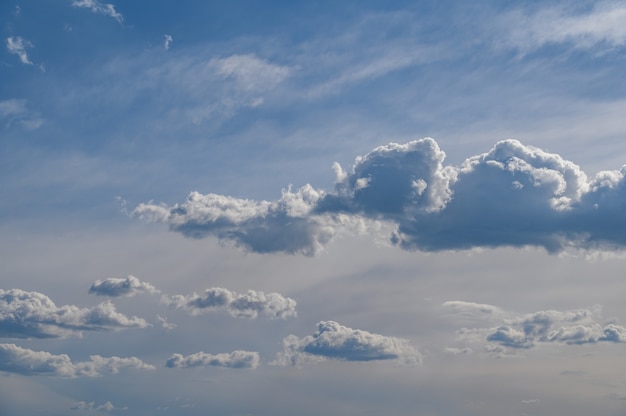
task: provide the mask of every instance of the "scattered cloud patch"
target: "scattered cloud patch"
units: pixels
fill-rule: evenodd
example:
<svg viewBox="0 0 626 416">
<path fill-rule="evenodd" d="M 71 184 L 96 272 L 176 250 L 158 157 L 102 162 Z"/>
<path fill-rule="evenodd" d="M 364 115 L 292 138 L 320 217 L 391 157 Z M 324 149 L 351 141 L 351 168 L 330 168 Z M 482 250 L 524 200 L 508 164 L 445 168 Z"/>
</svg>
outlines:
<svg viewBox="0 0 626 416">
<path fill-rule="evenodd" d="M 7 338 L 51 338 L 64 337 L 70 335 L 80 335 L 80 331 L 90 331 L 113 330 L 128 328 L 145 328 L 149 324 L 144 320 L 134 316 L 130 318 L 116 311 L 115 305 L 108 301 L 91 308 L 82 308 L 71 305 L 56 306 L 52 300 L 42 293 L 36 292 L 29 292 L 18 289 L 0 290 L 0 337 Z"/>
<path fill-rule="evenodd" d="M 223 367 L 239 369 L 254 369 L 258 367 L 260 361 L 258 352 L 237 350 L 229 353 L 209 354 L 200 352 L 186 356 L 179 354 L 174 354 L 166 361 L 166 367 L 173 368 L 204 367 L 209 366 Z"/>
<path fill-rule="evenodd" d="M 232 316 L 253 319 L 260 317 L 275 319 L 284 319 L 296 316 L 296 301 L 276 293 L 267 293 L 251 290 L 244 294 L 239 294 L 223 288 L 210 288 L 202 295 L 194 294 L 185 296 L 177 295 L 170 297 L 164 297 L 165 302 L 178 309 L 183 309 L 194 315 L 220 310 L 225 311 Z"/>
<path fill-rule="evenodd" d="M 600 321 L 600 308 L 565 311 L 549 310 L 536 312 L 531 314 L 519 315 L 504 313 L 494 316 L 485 315 L 485 319 L 490 318 L 499 318 L 498 326 L 490 326 L 478 328 L 464 328 L 459 331 L 461 339 L 474 343 L 492 343 L 490 351 L 502 352 L 506 353 L 507 349 L 514 350 L 530 349 L 542 344 L 581 345 L 602 342 L 626 343 L 626 328 L 613 320 L 606 322 Z M 449 308 L 457 306 L 459 302 L 446 302 L 442 305 Z M 498 311 L 502 310 L 494 307 Z M 490 319 L 490 324 L 494 319 Z"/>
<path fill-rule="evenodd" d="M 124 296 L 128 297 L 143 293 L 150 294 L 156 294 L 161 292 L 149 283 L 140 281 L 139 279 L 131 275 L 126 278 L 109 278 L 102 280 L 96 280 L 91 286 L 88 293 L 100 296 L 117 297 Z"/>
<path fill-rule="evenodd" d="M 97 0 L 74 0 L 72 4 L 74 7 L 85 8 L 89 9 L 94 13 L 105 15 L 114 18 L 118 23 L 122 24 L 124 19 L 122 15 L 116 11 L 113 4 L 106 3 L 102 3 Z"/>
<path fill-rule="evenodd" d="M 138 205 L 130 214 L 149 221 L 167 223 L 172 230 L 193 238 L 216 237 L 220 240 L 260 253 L 315 254 L 342 231 L 352 232 L 370 221 L 384 221 L 396 227 L 389 241 L 407 250 L 431 251 L 472 249 L 478 247 L 542 247 L 552 254 L 571 248 L 591 251 L 604 250 L 623 250 L 626 245 L 626 218 L 622 214 L 626 196 L 626 169 L 599 172 L 592 180 L 574 163 L 554 154 L 512 139 L 499 141 L 489 152 L 468 158 L 459 166 L 444 166 L 445 154 L 433 139 L 427 138 L 406 143 L 382 146 L 361 157 L 357 157 L 351 172 L 347 173 L 338 164 L 334 165 L 337 181 L 334 192 L 325 192 L 306 185 L 295 192 L 287 189 L 277 201 L 254 201 L 213 194 L 191 193 L 184 203 L 170 206 L 147 203 Z"/>
<path fill-rule="evenodd" d="M 131 368 L 147 370 L 156 368 L 135 357 L 124 358 L 116 357 L 104 357 L 97 355 L 90 356 L 90 361 L 73 363 L 68 355 L 64 354 L 57 355 L 42 351 L 36 351 L 20 347 L 14 344 L 0 344 L 0 371 L 29 376 L 42 375 L 74 378 L 83 376 L 88 377 L 94 377 L 106 374 L 117 374 L 122 369 Z"/>
<path fill-rule="evenodd" d="M 408 364 L 416 364 L 421 363 L 421 354 L 409 344 L 407 340 L 385 336 L 343 326 L 333 321 L 322 321 L 317 324 L 317 330 L 313 335 L 302 338 L 292 335 L 286 337 L 283 341 L 284 351 L 277 354 L 274 364 L 286 366 L 290 365 L 299 366 L 304 363 L 320 361 L 326 359 L 335 359 L 349 361 L 395 360 Z"/>
<path fill-rule="evenodd" d="M 117 407 L 113 405 L 110 401 L 106 401 L 106 402 L 100 405 L 96 405 L 95 402 L 87 402 L 81 401 L 73 404 L 70 408 L 70 410 L 81 411 L 85 410 L 86 411 L 91 411 L 91 410 L 108 412 L 121 411 L 128 410 L 128 407 Z"/>
<path fill-rule="evenodd" d="M 0 101 L 0 120 L 4 121 L 5 127 L 9 128 L 14 125 L 18 125 L 28 130 L 34 130 L 38 128 L 43 124 L 43 120 L 38 113 L 35 112 L 28 109 L 27 100 L 23 99 L 10 99 L 6 100 Z"/>
<path fill-rule="evenodd" d="M 6 46 L 9 53 L 17 55 L 22 63 L 28 65 L 34 64 L 29 59 L 26 50 L 28 48 L 32 48 L 33 44 L 29 41 L 22 38 L 18 36 L 14 37 L 11 36 L 6 39 Z"/>
<path fill-rule="evenodd" d="M 165 50 L 169 50 L 171 45 L 173 41 L 173 37 L 171 35 L 167 34 L 165 34 L 164 37 L 164 43 L 163 45 Z"/>
</svg>

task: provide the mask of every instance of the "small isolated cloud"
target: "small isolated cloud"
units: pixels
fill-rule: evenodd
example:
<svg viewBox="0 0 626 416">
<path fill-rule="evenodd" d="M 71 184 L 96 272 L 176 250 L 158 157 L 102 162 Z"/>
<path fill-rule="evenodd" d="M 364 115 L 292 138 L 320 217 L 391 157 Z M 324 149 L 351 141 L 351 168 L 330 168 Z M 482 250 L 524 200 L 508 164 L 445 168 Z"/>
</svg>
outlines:
<svg viewBox="0 0 626 416">
<path fill-rule="evenodd" d="M 146 370 L 156 369 L 150 365 L 135 357 L 124 358 L 116 357 L 104 357 L 97 355 L 90 356 L 90 361 L 73 363 L 68 355 L 64 354 L 57 355 L 42 351 L 36 351 L 20 347 L 14 344 L 0 344 L 0 371 L 29 376 L 41 375 L 67 377 L 71 378 L 78 377 L 94 377 L 109 374 L 117 374 L 121 369 L 132 368 Z"/>
<path fill-rule="evenodd" d="M 161 325 L 162 328 L 169 331 L 175 328 L 176 328 L 176 324 L 170 323 L 166 318 L 162 317 L 159 315 L 157 315 L 157 319 Z"/>
<path fill-rule="evenodd" d="M 90 10 L 94 13 L 105 15 L 114 18 L 118 23 L 122 24 L 124 19 L 122 15 L 116 11 L 114 5 L 107 3 L 103 4 L 97 0 L 76 0 L 72 2 L 72 6 L 82 8 L 86 8 Z"/>
<path fill-rule="evenodd" d="M 299 366 L 304 363 L 320 361 L 326 359 L 335 359 L 349 361 L 395 360 L 408 364 L 416 364 L 421 363 L 421 354 L 404 339 L 385 336 L 343 326 L 333 321 L 322 321 L 317 324 L 317 330 L 313 335 L 300 338 L 294 335 L 290 335 L 283 340 L 284 351 L 277 354 L 276 359 L 273 364 L 286 366 L 291 365 Z"/>
<path fill-rule="evenodd" d="M 220 310 L 225 311 L 232 316 L 253 319 L 260 317 L 275 319 L 284 319 L 296 316 L 296 301 L 276 293 L 267 293 L 251 290 L 244 294 L 239 294 L 223 288 L 209 288 L 202 296 L 195 293 L 186 296 L 180 295 L 169 297 L 164 297 L 164 301 L 174 308 L 186 310 L 193 315 Z"/>
<path fill-rule="evenodd" d="M 154 286 L 149 283 L 140 281 L 139 279 L 131 275 L 126 278 L 109 278 L 102 280 L 96 280 L 89 289 L 89 293 L 99 296 L 117 297 L 124 296 L 128 297 L 143 293 L 150 294 L 154 294 L 161 293 Z"/>
<path fill-rule="evenodd" d="M 602 342 L 626 343 L 626 328 L 615 321 L 601 322 L 599 308 L 593 309 L 582 309 L 567 311 L 548 310 L 522 315 L 518 315 L 503 312 L 498 315 L 485 317 L 490 323 L 496 318 L 500 319 L 498 326 L 487 326 L 480 328 L 463 328 L 459 333 L 462 340 L 478 343 L 492 343 L 491 350 L 500 353 L 505 353 L 507 349 L 530 349 L 542 344 L 578 345 Z M 459 301 L 443 303 L 444 307 L 458 308 Z M 501 309 L 493 306 L 494 310 L 501 311 Z"/>
<path fill-rule="evenodd" d="M 34 130 L 38 128 L 42 125 L 43 121 L 39 114 L 28 109 L 27 104 L 27 100 L 23 99 L 10 99 L 6 100 L 0 101 L 0 119 L 4 122 L 6 127 L 8 128 L 14 125 L 18 125 L 29 130 Z"/>
<path fill-rule="evenodd" d="M 80 335 L 80 331 L 114 330 L 128 328 L 144 328 L 149 325 L 146 321 L 135 316 L 130 318 L 116 311 L 115 305 L 108 301 L 91 308 L 83 308 L 71 305 L 56 306 L 52 300 L 42 293 L 36 292 L 29 292 L 18 289 L 0 290 L 0 337 L 7 338 L 54 338 L 72 335 Z"/>
<path fill-rule="evenodd" d="M 213 366 L 240 369 L 254 369 L 258 367 L 260 361 L 258 352 L 237 350 L 229 353 L 209 354 L 200 352 L 186 356 L 179 354 L 174 354 L 166 361 L 166 367 L 173 368 L 179 368 L 200 367 Z"/>
<path fill-rule="evenodd" d="M 184 203 L 172 206 L 144 203 L 133 209 L 132 215 L 150 221 L 166 223 L 171 229 L 191 238 L 217 237 L 221 241 L 261 253 L 315 254 L 341 232 L 362 231 L 365 225 L 382 222 L 395 226 L 390 241 L 404 249 L 426 251 L 461 250 L 479 247 L 542 247 L 551 253 L 558 253 L 570 248 L 586 250 L 623 250 L 626 246 L 626 217 L 622 214 L 626 198 L 626 166 L 619 170 L 599 172 L 591 179 L 574 163 L 554 154 L 512 139 L 500 141 L 489 152 L 468 158 L 459 166 L 444 166 L 445 154 L 433 139 L 427 138 L 403 144 L 391 144 L 379 147 L 364 156 L 357 157 L 351 172 L 346 172 L 335 163 L 337 182 L 334 192 L 325 192 L 306 185 L 295 192 L 288 190 L 276 201 L 254 201 L 213 194 L 191 193 Z"/>
<path fill-rule="evenodd" d="M 17 55 L 22 63 L 27 65 L 31 65 L 33 64 L 29 59 L 25 49 L 29 48 L 33 48 L 33 44 L 29 41 L 18 36 L 16 37 L 8 37 L 6 40 L 6 46 L 9 53 Z"/>
<path fill-rule="evenodd" d="M 518 10 L 507 14 L 501 20 L 503 28 L 508 34 L 506 38 L 508 43 L 526 53 L 538 49 L 547 44 L 570 44 L 579 49 L 589 49 L 594 47 L 607 48 L 623 47 L 626 43 L 626 6 L 621 2 L 597 2 L 593 7 L 578 10 L 574 7 L 555 7 L 543 8 L 530 13 Z"/>
<path fill-rule="evenodd" d="M 128 410 L 128 407 L 117 407 L 113 405 L 110 401 L 106 401 L 106 402 L 100 405 L 96 405 L 95 402 L 88 402 L 80 401 L 73 404 L 70 408 L 70 410 L 80 411 L 84 410 L 85 411 L 92 411 L 90 410 L 100 411 L 111 412 Z"/>
<path fill-rule="evenodd" d="M 169 50 L 170 47 L 173 41 L 173 37 L 171 35 L 167 34 L 165 34 L 164 37 L 164 45 L 163 45 L 165 50 Z"/>
<path fill-rule="evenodd" d="M 229 79 L 235 81 L 236 88 L 247 91 L 264 91 L 275 87 L 289 76 L 291 72 L 290 67 L 273 64 L 248 53 L 247 55 L 234 55 L 224 58 L 214 58 L 208 63 L 208 67 L 212 69 L 219 76 L 225 80 Z"/>
</svg>

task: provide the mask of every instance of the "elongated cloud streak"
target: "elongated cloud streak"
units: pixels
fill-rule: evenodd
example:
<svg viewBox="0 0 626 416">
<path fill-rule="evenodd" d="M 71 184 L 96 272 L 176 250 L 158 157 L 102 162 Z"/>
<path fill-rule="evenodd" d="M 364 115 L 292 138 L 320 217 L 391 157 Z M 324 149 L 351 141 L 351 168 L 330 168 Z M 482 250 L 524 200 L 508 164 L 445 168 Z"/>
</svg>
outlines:
<svg viewBox="0 0 626 416">
<path fill-rule="evenodd" d="M 277 365 L 294 365 L 298 366 L 304 363 L 326 359 L 335 359 L 351 361 L 397 360 L 409 364 L 416 364 L 421 362 L 421 354 L 411 346 L 407 340 L 385 336 L 343 326 L 333 321 L 324 321 L 317 324 L 317 330 L 313 335 L 300 338 L 294 335 L 290 335 L 283 340 L 284 351 L 279 353 L 273 363 Z"/>
<path fill-rule="evenodd" d="M 219 310 L 225 311 L 232 316 L 254 319 L 260 316 L 272 319 L 294 317 L 296 316 L 296 301 L 276 293 L 267 293 L 250 290 L 244 294 L 239 294 L 223 288 L 210 288 L 202 295 L 194 294 L 186 296 L 176 295 L 169 298 L 164 296 L 164 299 L 170 306 L 188 311 L 193 315 Z"/>
<path fill-rule="evenodd" d="M 6 40 L 6 46 L 9 53 L 17 55 L 22 63 L 28 65 L 34 64 L 29 60 L 26 49 L 32 47 L 32 43 L 18 36 L 19 37 L 8 37 Z"/>
<path fill-rule="evenodd" d="M 105 15 L 114 18 L 118 23 L 122 24 L 124 19 L 122 15 L 116 11 L 114 5 L 107 3 L 103 4 L 97 0 L 75 0 L 72 4 L 74 7 L 85 8 L 89 9 L 94 13 Z"/>
<path fill-rule="evenodd" d="M 101 296 L 117 297 L 124 296 L 133 296 L 140 293 L 155 294 L 160 292 L 150 283 L 140 281 L 139 279 L 131 275 L 126 278 L 109 278 L 102 280 L 96 280 L 91 286 L 89 290 L 90 294 Z"/>
<path fill-rule="evenodd" d="M 72 378 L 81 376 L 94 377 L 106 374 L 117 374 L 123 368 L 152 369 L 156 368 L 135 357 L 124 358 L 116 357 L 104 357 L 97 355 L 90 356 L 90 361 L 73 363 L 68 355 L 64 354 L 57 355 L 42 351 L 36 351 L 20 347 L 14 344 L 0 344 L 0 371 L 29 376 L 40 375 L 68 377 Z"/>
<path fill-rule="evenodd" d="M 174 354 L 166 361 L 166 367 L 173 368 L 204 367 L 208 366 L 225 367 L 239 369 L 254 369 L 258 367 L 260 359 L 258 353 L 247 351 L 237 350 L 230 353 L 211 354 L 200 352 L 186 356 L 179 354 Z"/>
<path fill-rule="evenodd" d="M 0 337 L 17 338 L 51 338 L 62 337 L 87 331 L 110 330 L 128 328 L 143 328 L 149 326 L 146 321 L 137 317 L 130 318 L 116 311 L 115 306 L 110 302 L 104 302 L 92 308 L 82 308 L 71 305 L 56 306 L 52 300 L 45 295 L 38 292 L 29 292 L 18 289 L 4 290 L 0 289 Z"/>
<path fill-rule="evenodd" d="M 334 192 L 328 193 L 307 185 L 295 192 L 285 191 L 282 198 L 274 202 L 245 200 L 212 194 L 192 193 L 184 204 L 171 206 L 141 203 L 132 214 L 151 221 L 166 223 L 173 230 L 195 238 L 211 236 L 260 253 L 280 252 L 314 254 L 342 230 L 347 230 L 362 218 L 388 222 L 397 226 L 390 241 L 404 249 L 428 251 L 470 249 L 476 247 L 539 246 L 555 254 L 569 247 L 591 250 L 622 250 L 626 245 L 626 217 L 622 214 L 626 201 L 626 169 L 599 172 L 591 181 L 577 165 L 556 155 L 511 139 L 498 142 L 489 152 L 469 158 L 459 167 L 443 166 L 445 155 L 433 139 L 427 138 L 402 145 L 394 144 L 379 147 L 356 161 L 350 174 L 336 164 L 337 184 Z"/>
</svg>

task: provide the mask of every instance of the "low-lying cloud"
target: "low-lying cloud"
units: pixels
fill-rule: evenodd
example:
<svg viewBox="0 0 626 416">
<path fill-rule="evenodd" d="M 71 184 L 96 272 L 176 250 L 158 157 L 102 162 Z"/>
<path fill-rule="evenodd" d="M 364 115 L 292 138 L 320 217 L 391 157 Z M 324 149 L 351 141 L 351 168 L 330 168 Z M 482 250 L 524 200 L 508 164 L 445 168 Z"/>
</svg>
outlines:
<svg viewBox="0 0 626 416">
<path fill-rule="evenodd" d="M 260 317 L 275 319 L 284 319 L 296 316 L 296 301 L 276 293 L 266 293 L 258 291 L 250 290 L 242 295 L 224 288 L 208 288 L 201 296 L 195 293 L 188 295 L 176 295 L 171 297 L 163 296 L 164 301 L 174 308 L 185 310 L 194 315 L 220 310 L 225 311 L 232 316 L 253 319 Z"/>
<path fill-rule="evenodd" d="M 431 251 L 472 249 L 478 247 L 542 247 L 552 254 L 570 248 L 588 250 L 623 250 L 626 245 L 626 217 L 622 214 L 626 201 L 626 169 L 600 172 L 590 179 L 577 165 L 555 154 L 512 140 L 499 141 L 489 152 L 468 158 L 459 166 L 444 166 L 445 154 L 433 139 L 427 138 L 406 143 L 381 146 L 356 160 L 350 172 L 346 172 L 336 163 L 337 184 L 333 192 L 325 192 L 306 185 L 295 192 L 286 190 L 278 201 L 254 201 L 213 194 L 191 193 L 184 203 L 171 206 L 149 203 L 139 204 L 131 214 L 149 221 L 167 223 L 171 229 L 191 238 L 216 237 L 220 240 L 259 253 L 282 253 L 313 255 L 341 232 L 355 230 L 355 224 L 370 220 L 388 222 L 396 227 L 389 241 L 407 250 Z"/>
<path fill-rule="evenodd" d="M 204 367 L 209 366 L 223 367 L 239 369 L 254 369 L 258 367 L 260 361 L 259 354 L 256 352 L 238 350 L 228 353 L 211 354 L 200 352 L 186 356 L 179 354 L 174 354 L 166 361 L 166 367 L 173 368 Z"/>
<path fill-rule="evenodd" d="M 421 354 L 404 339 L 380 335 L 362 330 L 349 328 L 333 321 L 322 321 L 317 324 L 317 331 L 312 335 L 301 338 L 291 335 L 283 339 L 284 350 L 278 354 L 273 364 L 285 366 L 291 365 L 298 366 L 308 362 L 314 362 L 326 359 L 335 359 L 349 361 L 395 360 L 408 364 L 416 364 L 421 363 Z"/>
<path fill-rule="evenodd" d="M 108 301 L 103 302 L 96 306 L 89 308 L 83 308 L 71 305 L 56 306 L 50 298 L 39 292 L 30 292 L 17 289 L 4 290 L 0 288 L 0 338 L 54 338 L 80 334 L 81 331 L 89 331 L 112 330 L 128 328 L 144 328 L 149 326 L 146 321 L 135 316 L 130 318 L 116 311 L 115 305 Z"/>
<path fill-rule="evenodd" d="M 91 286 L 88 293 L 100 296 L 116 297 L 125 296 L 132 296 L 143 293 L 152 294 L 156 294 L 160 292 L 150 283 L 140 281 L 139 279 L 131 275 L 126 278 L 109 278 L 102 280 L 96 280 Z"/>
<path fill-rule="evenodd" d="M 36 351 L 18 346 L 14 344 L 0 344 L 0 371 L 29 376 L 41 375 L 67 377 L 71 378 L 84 376 L 89 377 L 94 377 L 106 374 L 117 374 L 121 369 L 132 368 L 146 370 L 154 369 L 155 367 L 144 362 L 138 358 L 134 357 L 123 358 L 119 357 L 104 357 L 97 355 L 91 355 L 89 361 L 73 363 L 68 355 L 64 354 L 55 355 L 44 351 Z"/>
</svg>

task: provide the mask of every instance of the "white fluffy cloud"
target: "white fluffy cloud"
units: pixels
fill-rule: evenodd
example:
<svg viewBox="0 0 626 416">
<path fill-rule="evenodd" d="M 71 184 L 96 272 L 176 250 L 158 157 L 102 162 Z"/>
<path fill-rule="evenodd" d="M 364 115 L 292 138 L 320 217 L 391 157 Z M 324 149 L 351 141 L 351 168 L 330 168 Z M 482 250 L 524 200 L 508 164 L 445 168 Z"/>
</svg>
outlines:
<svg viewBox="0 0 626 416">
<path fill-rule="evenodd" d="M 42 351 L 36 351 L 20 347 L 14 344 L 0 344 L 0 371 L 14 373 L 27 376 L 40 375 L 68 377 L 77 377 L 81 376 L 94 377 L 106 374 L 117 374 L 121 369 L 130 368 L 147 370 L 156 368 L 135 357 L 124 358 L 116 357 L 104 357 L 97 355 L 90 356 L 90 361 L 73 363 L 68 355 L 64 354 L 57 355 Z"/>
<path fill-rule="evenodd" d="M 319 361 L 325 359 L 335 359 L 351 361 L 396 360 L 408 364 L 416 364 L 421 363 L 421 354 L 404 339 L 385 336 L 343 326 L 333 321 L 322 321 L 317 324 L 317 331 L 312 335 L 300 338 L 292 334 L 283 340 L 284 351 L 277 355 L 274 364 L 283 366 L 292 365 L 298 366 L 304 363 Z"/>
<path fill-rule="evenodd" d="M 25 48 L 30 48 L 34 45 L 29 41 L 24 39 L 18 36 L 14 37 L 11 36 L 6 39 L 6 46 L 9 53 L 17 55 L 22 63 L 27 65 L 31 65 L 33 64 L 29 59 Z"/>
<path fill-rule="evenodd" d="M 108 301 L 91 308 L 82 308 L 72 305 L 56 306 L 52 300 L 42 293 L 36 292 L 29 292 L 18 289 L 0 290 L 0 337 L 11 338 L 49 338 L 60 337 L 80 333 L 80 331 L 109 330 L 128 328 L 144 328 L 148 326 L 147 321 L 134 316 L 130 318 L 116 311 L 115 305 Z"/>
<path fill-rule="evenodd" d="M 170 306 L 187 311 L 194 315 L 211 311 L 224 310 L 232 316 L 254 319 L 260 316 L 272 319 L 296 317 L 296 301 L 276 293 L 267 293 L 250 290 L 246 293 L 241 294 L 222 288 L 209 288 L 202 296 L 195 293 L 185 296 L 179 295 L 163 298 Z"/>
<path fill-rule="evenodd" d="M 139 279 L 131 275 L 126 278 L 109 278 L 102 280 L 96 280 L 91 286 L 89 290 L 90 294 L 101 296 L 117 297 L 124 296 L 132 296 L 143 293 L 152 294 L 156 294 L 160 292 L 150 283 L 140 281 Z"/>
<path fill-rule="evenodd" d="M 197 367 L 212 366 L 242 369 L 254 369 L 258 367 L 260 359 L 258 353 L 247 351 L 238 350 L 228 353 L 211 354 L 200 352 L 186 356 L 179 354 L 174 354 L 166 361 L 166 366 L 170 368 L 178 368 Z"/>
<path fill-rule="evenodd" d="M 355 224 L 366 220 L 385 221 L 396 226 L 390 242 L 409 250 L 431 251 L 469 249 L 476 247 L 539 246 L 550 252 L 560 252 L 570 247 L 589 250 L 622 250 L 626 244 L 626 219 L 622 213 L 626 198 L 626 167 L 618 171 L 603 171 L 591 179 L 574 163 L 554 154 L 512 139 L 498 142 L 489 152 L 469 158 L 458 167 L 443 165 L 445 155 L 433 139 L 421 139 L 403 145 L 393 144 L 379 147 L 362 157 L 358 157 L 350 174 L 336 164 L 337 184 L 334 192 L 324 192 L 307 185 L 295 192 L 285 191 L 278 201 L 254 201 L 213 194 L 191 193 L 186 202 L 169 207 L 151 203 L 139 204 L 132 214 L 150 221 L 167 223 L 172 230 L 193 238 L 214 237 L 259 253 L 276 252 L 314 254 L 340 232 L 356 228 Z"/>
<path fill-rule="evenodd" d="M 488 325 L 497 320 L 498 326 L 487 326 L 479 328 L 463 328 L 460 332 L 461 338 L 467 341 L 482 343 L 487 342 L 495 345 L 486 345 L 485 348 L 490 351 L 502 352 L 502 347 L 513 349 L 529 349 L 541 344 L 553 343 L 571 345 L 577 345 L 603 342 L 626 343 L 626 328 L 614 321 L 601 322 L 599 308 L 591 309 L 582 309 L 567 311 L 548 310 L 522 315 L 514 315 L 492 305 L 480 305 L 467 302 L 452 301 L 442 304 L 447 308 L 453 308 L 455 313 L 463 313 L 479 310 L 484 312 L 483 319 L 489 320 Z"/>
<path fill-rule="evenodd" d="M 107 3 L 103 4 L 97 0 L 74 0 L 72 4 L 75 7 L 86 8 L 97 14 L 102 14 L 113 18 L 121 24 L 124 20 L 123 15 L 116 11 L 114 5 Z"/>
<path fill-rule="evenodd" d="M 128 410 L 128 407 L 117 407 L 110 402 L 111 401 L 107 401 L 99 406 L 94 402 L 87 402 L 81 401 L 73 404 L 70 408 L 70 410 L 85 410 L 90 411 L 90 410 L 110 412 L 118 411 L 123 410 Z"/>
</svg>

